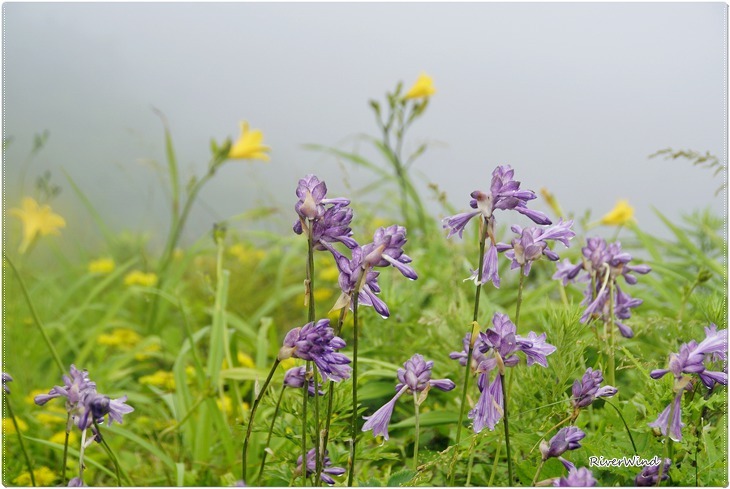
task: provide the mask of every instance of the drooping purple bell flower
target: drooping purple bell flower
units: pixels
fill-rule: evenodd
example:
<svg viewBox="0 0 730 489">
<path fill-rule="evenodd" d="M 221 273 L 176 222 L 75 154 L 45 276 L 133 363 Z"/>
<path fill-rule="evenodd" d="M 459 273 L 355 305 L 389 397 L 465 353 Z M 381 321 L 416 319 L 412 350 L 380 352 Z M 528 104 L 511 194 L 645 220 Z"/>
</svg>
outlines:
<svg viewBox="0 0 730 489">
<path fill-rule="evenodd" d="M 511 269 L 523 268 L 524 276 L 528 275 L 533 262 L 539 259 L 544 255 L 551 261 L 559 261 L 559 256 L 549 248 L 549 241 L 558 241 L 567 247 L 571 246 L 569 240 L 575 236 L 575 232 L 571 229 L 573 221 L 562 221 L 550 228 L 529 227 L 524 229 L 517 225 L 511 227 L 512 231 L 519 235 L 508 244 L 500 243 L 496 244 L 496 250 L 503 253 L 512 260 Z"/>
<path fill-rule="evenodd" d="M 308 361 L 314 361 L 324 379 L 336 381 L 343 380 L 350 377 L 350 360 L 343 354 L 336 351 L 345 347 L 345 341 L 335 335 L 328 319 L 322 319 L 316 322 L 310 322 L 301 327 L 292 329 L 286 336 L 278 355 L 280 361 L 293 356 Z"/>
<path fill-rule="evenodd" d="M 324 482 L 330 485 L 335 485 L 335 480 L 330 476 L 333 475 L 338 476 L 343 474 L 347 471 L 343 468 L 337 467 L 332 467 L 332 463 L 328 456 L 328 451 L 325 450 L 320 479 Z M 307 478 L 316 472 L 316 452 L 314 447 L 307 452 L 306 473 Z M 294 472 L 295 475 L 300 475 L 302 472 L 302 457 L 300 454 L 297 460 L 297 466 Z"/>
<path fill-rule="evenodd" d="M 298 185 L 296 190 L 296 194 L 299 199 L 295 206 L 295 210 L 302 220 L 315 220 L 321 218 L 325 212 L 325 205 L 329 204 L 346 206 L 351 202 L 347 199 L 343 198 L 326 199 L 327 188 L 325 182 L 319 180 L 314 174 L 310 174 L 299 180 Z"/>
<path fill-rule="evenodd" d="M 314 249 L 320 251 L 332 251 L 332 243 L 339 242 L 343 243 L 347 248 L 351 249 L 357 246 L 357 242 L 351 237 L 353 233 L 350 225 L 353 215 L 352 209 L 343 205 L 334 205 L 326 209 L 320 218 L 316 219 L 311 222 L 312 230 L 312 236 Z M 293 229 L 296 234 L 303 234 L 303 229 L 302 220 L 298 220 L 293 224 Z"/>
<path fill-rule="evenodd" d="M 568 450 L 574 450 L 581 447 L 580 441 L 587 435 L 583 431 L 576 427 L 572 426 L 561 428 L 556 435 L 551 438 L 549 442 L 543 441 L 540 446 L 541 455 L 543 460 L 559 457 Z"/>
<path fill-rule="evenodd" d="M 123 420 L 122 416 L 134 411 L 134 408 L 126 404 L 127 396 L 123 396 L 117 399 L 111 399 L 107 396 L 98 393 L 94 390 L 86 390 L 83 395 L 81 403 L 84 407 L 84 411 L 77 421 L 78 427 L 83 430 L 91 426 L 95 420 L 98 424 L 104 423 L 105 416 L 108 416 L 108 425 L 112 425 L 113 420 L 122 425 Z"/>
<path fill-rule="evenodd" d="M 52 399 L 59 397 L 66 397 L 67 410 L 79 403 L 84 392 L 88 390 L 96 390 L 96 383 L 89 380 L 89 375 L 86 370 L 80 371 L 72 363 L 69 375 L 63 375 L 64 386 L 54 386 L 48 393 L 35 396 L 34 400 L 35 404 L 42 406 Z"/>
<path fill-rule="evenodd" d="M 398 369 L 397 376 L 399 382 L 396 386 L 396 394 L 391 400 L 380 408 L 371 416 L 364 416 L 366 422 L 363 426 L 362 431 L 373 430 L 373 436 L 383 436 L 385 440 L 389 440 L 388 427 L 396 401 L 405 393 L 427 393 L 432 387 L 444 391 L 452 391 L 455 387 L 454 382 L 448 379 L 431 380 L 431 370 L 433 366 L 433 361 L 426 361 L 421 354 L 415 354 L 403 364 L 404 368 Z M 422 394 L 418 402 L 422 403 L 426 396 Z"/>
<path fill-rule="evenodd" d="M 588 368 L 582 378 L 582 380 L 576 379 L 572 388 L 572 402 L 575 408 L 583 408 L 589 406 L 597 397 L 612 397 L 618 392 L 616 387 L 610 386 L 600 386 L 604 379 L 601 371 Z"/>
<path fill-rule="evenodd" d="M 305 381 L 308 382 L 308 390 L 309 396 L 314 396 L 314 383 L 313 372 L 311 369 L 308 376 L 306 373 L 306 367 L 301 366 L 299 367 L 293 367 L 286 371 L 283 382 L 284 386 L 296 389 L 301 389 L 304 385 Z M 320 397 L 326 394 L 320 389 L 318 389 Z"/>
<path fill-rule="evenodd" d="M 380 228 L 375 231 L 372 242 L 362 247 L 363 259 L 363 265 L 368 268 L 392 266 L 397 269 L 407 278 L 415 281 L 418 277 L 416 273 L 408 264 L 413 260 L 403 252 L 403 247 L 407 241 L 406 236 L 406 228 L 402 226 L 393 225 L 386 228 Z"/>
<path fill-rule="evenodd" d="M 596 487 L 597 481 L 590 470 L 584 467 L 575 469 L 571 469 L 566 477 L 561 477 L 555 480 L 553 486 L 556 487 Z"/>
<path fill-rule="evenodd" d="M 635 477 L 634 481 L 636 486 L 643 487 L 656 486 L 659 481 L 659 468 L 663 465 L 661 481 L 667 480 L 669 476 L 667 475 L 672 464 L 671 458 L 664 459 L 664 463 L 659 465 L 645 466 L 639 474 Z"/>
</svg>

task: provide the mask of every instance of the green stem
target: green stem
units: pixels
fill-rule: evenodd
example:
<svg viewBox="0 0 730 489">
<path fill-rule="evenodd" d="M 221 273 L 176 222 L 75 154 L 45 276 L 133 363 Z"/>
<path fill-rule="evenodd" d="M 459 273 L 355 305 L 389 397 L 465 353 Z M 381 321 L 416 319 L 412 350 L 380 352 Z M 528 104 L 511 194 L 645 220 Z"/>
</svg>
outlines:
<svg viewBox="0 0 730 489">
<path fill-rule="evenodd" d="M 469 487 L 470 485 L 472 475 L 473 465 L 476 453 L 475 454 L 474 448 L 477 443 L 479 434 L 475 434 L 472 438 L 472 442 L 469 449 L 469 454 L 470 452 L 467 470 L 467 475 L 465 485 L 465 487 Z"/>
<path fill-rule="evenodd" d="M 308 464 L 307 451 L 307 412 L 308 382 L 307 375 L 309 372 L 311 365 L 311 361 L 306 361 L 305 368 L 305 380 L 302 389 L 302 414 L 301 418 L 302 430 L 302 487 L 307 486 L 307 468 Z"/>
<path fill-rule="evenodd" d="M 79 479 L 83 484 L 84 461 L 84 455 L 86 443 L 86 435 L 87 429 L 83 429 L 82 432 L 80 449 L 79 450 Z"/>
<path fill-rule="evenodd" d="M 259 472 L 257 478 L 257 484 L 261 485 L 260 484 L 261 479 L 264 469 L 273 432 L 275 424 L 286 387 L 287 386 L 282 386 L 276 405 L 275 409 L 268 434 L 266 443 L 266 447 L 263 454 Z"/>
<path fill-rule="evenodd" d="M 328 398 L 328 403 L 327 412 L 325 420 L 325 426 L 323 434 L 322 451 L 323 455 L 327 449 L 333 406 L 334 389 L 335 381 L 329 381 Z M 335 329 L 335 335 L 339 337 L 347 310 L 347 305 L 341 309 L 337 325 Z"/>
<path fill-rule="evenodd" d="M 247 454 L 248 446 L 256 411 L 261 400 L 280 362 L 277 357 L 266 379 L 262 388 L 255 399 L 252 407 L 246 434 L 244 440 L 242 451 L 242 480 L 246 481 Z"/>
<path fill-rule="evenodd" d="M 492 488 L 493 483 L 497 470 L 498 463 L 500 455 L 502 445 L 501 438 L 498 442 L 495 454 L 492 470 L 487 486 Z"/>
<path fill-rule="evenodd" d="M 545 459 L 542 459 L 538 467 L 534 477 L 531 486 L 536 486 L 539 476 L 543 467 L 545 463 Z"/>
<path fill-rule="evenodd" d="M 523 296 L 524 276 L 524 265 L 521 265 L 520 267 L 519 276 L 520 274 L 516 307 L 514 324 L 515 324 L 516 331 L 519 324 L 519 320 L 522 301 Z"/>
<path fill-rule="evenodd" d="M 62 361 L 54 346 L 46 332 L 43 324 L 38 315 L 25 284 L 19 272 L 11 260 L 5 255 L 3 255 L 4 259 L 11 267 L 19 283 L 34 321 L 40 331 L 43 338 L 50 352 L 62 375 L 64 375 L 66 371 Z"/>
<path fill-rule="evenodd" d="M 319 374 L 317 365 L 313 362 L 314 400 L 315 435 L 314 439 L 315 455 L 315 474 L 314 485 L 319 486 L 323 463 L 324 455 L 324 451 L 320 451 L 320 437 L 319 394 Z M 313 230 L 314 222 L 310 221 L 308 228 L 308 250 L 307 273 L 309 299 L 308 302 L 308 322 L 314 322 L 316 318 L 314 292 L 314 251 Z M 308 395 L 308 381 L 305 381 L 304 390 L 305 395 Z"/>
<path fill-rule="evenodd" d="M 19 441 L 20 447 L 26 461 L 33 488 L 36 486 L 36 482 L 30 458 L 26 450 L 22 435 L 18 424 L 15 416 L 13 412 L 9 401 L 6 396 L 3 396 L 3 400 L 5 405 L 6 410 L 10 416 L 16 432 Z"/>
<path fill-rule="evenodd" d="M 608 377 L 609 385 L 616 386 L 615 371 L 615 331 L 614 306 L 614 284 L 613 280 L 609 279 L 609 340 Z"/>
<path fill-rule="evenodd" d="M 471 376 L 471 363 L 473 352 L 473 344 L 476 339 L 472 337 L 468 347 L 463 388 L 461 398 L 461 402 L 458 420 L 454 454 L 450 467 L 449 482 L 449 486 L 454 486 L 455 476 L 455 465 L 458 458 L 458 450 L 461 437 L 462 426 L 468 388 L 469 380 Z M 479 305 L 481 293 L 483 271 L 484 253 L 486 242 L 488 225 L 483 218 L 480 218 L 479 265 L 477 271 L 477 284 L 476 288 L 473 318 L 474 323 L 478 320 Z M 470 331 L 473 335 L 473 323 Z"/>
<path fill-rule="evenodd" d="M 114 454 L 110 447 L 101 433 L 100 428 L 96 420 L 92 420 L 98 436 L 100 440 L 103 447 L 112 461 L 115 467 L 115 473 L 118 487 L 122 487 L 120 471 L 120 466 L 117 458 Z"/>
<path fill-rule="evenodd" d="M 508 466 L 509 486 L 514 486 L 511 454 L 508 419 L 508 395 L 506 387 L 505 378 L 505 374 L 500 374 L 503 397 L 503 412 L 504 410 L 503 419 L 507 462 Z"/>
<path fill-rule="evenodd" d="M 631 431 L 628 426 L 619 408 L 612 403 L 606 399 L 604 399 L 604 402 L 614 408 L 622 421 L 625 427 L 625 429 L 630 439 L 635 454 L 638 454 L 638 452 L 632 436 Z"/>
<path fill-rule="evenodd" d="M 359 292 L 363 281 L 367 274 L 367 270 L 361 269 L 357 283 L 353 293 L 353 346 L 352 379 L 352 408 L 351 431 L 351 450 L 349 463 L 348 486 L 352 486 L 354 481 L 357 433 L 357 398 L 358 364 L 358 312 Z"/>
<path fill-rule="evenodd" d="M 67 414 L 67 419 L 65 431 L 64 450 L 63 454 L 62 467 L 62 486 L 66 486 L 66 472 L 67 466 L 68 448 L 69 440 L 71 425 L 71 413 Z"/>
<path fill-rule="evenodd" d="M 414 446 L 413 463 L 413 467 L 414 471 L 418 471 L 418 459 L 419 443 L 420 433 L 419 416 L 419 412 L 418 393 L 414 391 L 413 394 L 414 403 L 415 411 L 415 437 Z"/>
</svg>

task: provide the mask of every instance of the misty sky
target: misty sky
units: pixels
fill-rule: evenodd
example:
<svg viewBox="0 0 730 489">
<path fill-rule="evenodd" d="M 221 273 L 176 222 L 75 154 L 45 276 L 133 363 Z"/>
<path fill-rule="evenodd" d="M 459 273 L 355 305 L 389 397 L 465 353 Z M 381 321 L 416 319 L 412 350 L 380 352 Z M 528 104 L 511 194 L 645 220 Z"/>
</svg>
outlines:
<svg viewBox="0 0 730 489">
<path fill-rule="evenodd" d="M 61 170 L 71 175 L 115 230 L 158 231 L 167 226 L 167 204 L 152 162 L 165 165 L 162 124 L 151 108 L 159 108 L 168 118 L 184 177 L 205 172 L 211 138 L 237 137 L 240 119 L 264 131 L 266 144 L 272 146 L 271 163 L 229 162 L 202 195 L 202 204 L 194 212 L 188 237 L 198 237 L 216 222 L 261 204 L 282 208 L 280 226 L 293 220 L 294 188 L 299 177 L 312 172 L 327 180 L 332 195 L 349 193 L 347 185 L 360 187 L 372 177 L 301 147 L 306 143 L 328 144 L 351 150 L 357 134 L 377 132 L 367 100 L 381 97 L 401 79 L 409 86 L 423 70 L 433 77 L 437 90 L 425 117 L 415 126 L 406 150 L 428 140 L 435 144 L 417 164 L 415 177 L 435 216 L 442 212 L 425 187 L 435 181 L 456 208 L 466 210 L 471 190 L 488 188 L 491 171 L 497 164 L 511 164 L 526 189 L 550 188 L 566 210 L 581 214 L 589 207 L 599 217 L 623 197 L 636 207 L 638 222 L 650 231 L 666 234 L 650 209 L 653 205 L 672 218 L 708 206 L 720 214 L 724 209 L 723 196 L 713 194 L 724 178 L 680 160 L 647 159 L 648 154 L 667 147 L 710 151 L 724 160 L 725 3 L 565 4 L 300 4 L 77 4 L 5 3 L 5 137 L 13 138 L 5 158 L 6 207 L 18 206 L 20 168 L 31 148 L 34 134 L 49 130 L 48 144 L 29 165 L 28 180 L 48 168 L 65 191 L 52 204 L 70 221 L 66 232 L 94 241 L 94 229 Z M 547 210 L 539 201 L 530 207 Z"/>
</svg>

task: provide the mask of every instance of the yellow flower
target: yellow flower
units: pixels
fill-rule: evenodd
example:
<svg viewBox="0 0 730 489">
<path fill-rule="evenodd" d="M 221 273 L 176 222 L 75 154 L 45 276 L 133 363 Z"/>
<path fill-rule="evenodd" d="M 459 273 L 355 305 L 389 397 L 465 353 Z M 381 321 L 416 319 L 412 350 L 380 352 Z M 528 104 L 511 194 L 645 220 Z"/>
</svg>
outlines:
<svg viewBox="0 0 730 489">
<path fill-rule="evenodd" d="M 328 288 L 316 288 L 313 295 L 315 300 L 320 302 L 325 301 L 333 296 L 333 292 L 332 289 Z"/>
<path fill-rule="evenodd" d="M 173 373 L 161 370 L 159 370 L 150 375 L 139 377 L 139 383 L 146 385 L 151 385 L 169 391 L 173 391 L 175 388 L 175 382 Z"/>
<path fill-rule="evenodd" d="M 49 440 L 50 442 L 55 443 L 62 445 L 65 443 L 65 435 L 66 435 L 65 431 L 61 431 L 51 436 Z M 76 443 L 77 436 L 75 431 L 69 431 L 69 445 L 72 446 Z"/>
<path fill-rule="evenodd" d="M 152 287 L 156 285 L 158 280 L 157 275 L 151 272 L 149 273 L 145 273 L 139 270 L 135 270 L 127 274 L 124 279 L 124 284 L 130 286 L 135 285 L 139 285 L 148 287 Z"/>
<path fill-rule="evenodd" d="M 237 354 L 237 359 L 240 365 L 247 368 L 255 368 L 255 364 L 251 356 L 245 353 L 239 351 Z"/>
<path fill-rule="evenodd" d="M 3 434 L 12 434 L 16 433 L 15 427 L 11 418 L 3 418 L 2 423 L 2 428 Z M 16 418 L 17 424 L 21 432 L 27 431 L 28 427 L 27 423 L 20 418 Z"/>
<path fill-rule="evenodd" d="M 296 362 L 294 358 L 287 358 L 289 359 L 282 360 L 280 363 L 281 368 L 286 371 L 287 370 L 296 366 Z"/>
<path fill-rule="evenodd" d="M 51 234 L 56 235 L 60 235 L 59 229 L 66 226 L 65 220 L 59 215 L 53 213 L 50 206 L 46 205 L 41 206 L 32 198 L 27 197 L 23 198 L 21 208 L 14 208 L 9 210 L 9 214 L 17 217 L 21 220 L 23 227 L 23 238 L 19 249 L 20 253 L 25 253 L 39 235 L 43 236 Z"/>
<path fill-rule="evenodd" d="M 436 91 L 433 85 L 433 79 L 424 73 L 421 73 L 417 80 L 404 97 L 406 99 L 427 98 L 436 93 Z"/>
<path fill-rule="evenodd" d="M 263 138 L 263 134 L 259 129 L 249 130 L 249 124 L 245 121 L 241 123 L 241 137 L 231 146 L 228 157 L 234 159 L 255 159 L 265 161 L 269 161 L 269 156 L 265 153 L 271 150 L 269 147 L 262 144 Z"/>
<path fill-rule="evenodd" d="M 107 258 L 102 258 L 90 262 L 88 266 L 88 272 L 94 274 L 108 274 L 112 272 L 115 267 L 115 263 L 113 259 Z"/>
<path fill-rule="evenodd" d="M 319 277 L 324 281 L 333 282 L 337 281 L 339 276 L 339 272 L 338 268 L 334 265 L 330 265 L 320 270 Z"/>
<path fill-rule="evenodd" d="M 67 420 L 67 415 L 65 412 L 61 413 L 57 412 L 48 412 L 48 409 L 38 413 L 34 416 L 42 425 L 61 424 L 65 424 Z"/>
<path fill-rule="evenodd" d="M 37 486 L 44 487 L 52 486 L 53 484 L 58 478 L 55 472 L 45 466 L 33 470 L 33 474 Z M 30 474 L 27 472 L 23 472 L 12 481 L 19 486 L 31 486 L 31 481 Z"/>
<path fill-rule="evenodd" d="M 103 334 L 97 337 L 97 343 L 101 345 L 114 346 L 119 347 L 124 349 L 128 349 L 134 346 L 140 342 L 142 338 L 137 332 L 129 328 L 117 328 L 108 334 Z"/>
<path fill-rule="evenodd" d="M 227 415 L 232 414 L 233 406 L 233 402 L 228 396 L 224 396 L 222 402 L 220 397 L 216 399 L 216 403 L 219 409 Z M 241 403 L 244 411 L 249 411 L 249 404 L 245 402 Z"/>
<path fill-rule="evenodd" d="M 601 224 L 616 226 L 624 225 L 629 222 L 633 221 L 634 209 L 626 200 L 619 200 L 613 209 L 601 218 Z"/>
</svg>

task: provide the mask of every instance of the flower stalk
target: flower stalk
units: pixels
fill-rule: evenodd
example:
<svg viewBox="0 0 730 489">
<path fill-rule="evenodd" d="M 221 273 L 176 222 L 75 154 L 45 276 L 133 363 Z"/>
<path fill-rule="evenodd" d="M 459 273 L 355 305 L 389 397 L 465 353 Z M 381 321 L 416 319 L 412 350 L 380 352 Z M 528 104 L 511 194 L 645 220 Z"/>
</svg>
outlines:
<svg viewBox="0 0 730 489">
<path fill-rule="evenodd" d="M 352 299 L 353 317 L 353 347 L 352 370 L 352 407 L 351 434 L 351 450 L 349 463 L 348 480 L 348 486 L 353 486 L 354 479 L 356 452 L 357 430 L 357 395 L 358 373 L 358 314 L 359 292 L 367 274 L 367 267 L 361 269 Z"/>
<path fill-rule="evenodd" d="M 249 440 L 251 435 L 253 423 L 255 419 L 255 414 L 260 402 L 263 397 L 272 378 L 280 362 L 280 361 L 277 357 L 262 387 L 253 403 L 242 450 L 242 480 L 247 480 L 247 455 Z"/>
<path fill-rule="evenodd" d="M 30 476 L 31 482 L 33 487 L 35 487 L 36 483 L 30 458 L 24 444 L 22 435 L 18 424 L 15 416 L 13 412 L 9 401 L 6 396 L 3 396 L 3 400 L 5 405 L 5 408 L 8 413 L 9 414 L 16 432 L 21 450 L 23 453 Z"/>
<path fill-rule="evenodd" d="M 508 394 L 504 374 L 500 373 L 503 398 L 504 399 L 503 408 L 503 420 L 505 439 L 505 445 L 508 468 L 509 486 L 514 486 L 512 464 L 508 417 Z"/>
<path fill-rule="evenodd" d="M 419 408 L 418 393 L 414 390 L 413 394 L 415 414 L 415 438 L 414 443 L 413 466 L 413 470 L 416 471 L 418 470 L 418 462 L 419 440 L 420 435 L 419 414 Z"/>
<path fill-rule="evenodd" d="M 261 479 L 264 469 L 273 432 L 275 424 L 286 387 L 286 385 L 282 385 L 281 391 L 277 401 L 274 413 L 272 419 L 267 437 L 266 446 L 262 458 L 259 471 L 257 478 L 257 482 L 260 484 Z"/>
</svg>

